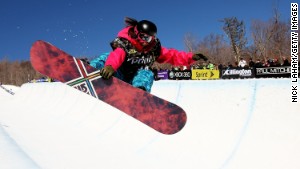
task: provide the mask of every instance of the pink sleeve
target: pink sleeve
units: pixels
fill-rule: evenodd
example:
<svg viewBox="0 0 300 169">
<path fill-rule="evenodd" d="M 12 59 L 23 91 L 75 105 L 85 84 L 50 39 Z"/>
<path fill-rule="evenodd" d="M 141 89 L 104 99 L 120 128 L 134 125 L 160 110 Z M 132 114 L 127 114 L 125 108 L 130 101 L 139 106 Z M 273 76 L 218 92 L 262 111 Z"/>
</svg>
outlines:
<svg viewBox="0 0 300 169">
<path fill-rule="evenodd" d="M 173 49 L 169 49 L 162 47 L 161 50 L 161 54 L 157 60 L 157 62 L 162 63 L 169 63 L 176 66 L 185 65 L 187 66 L 194 62 L 194 60 L 192 58 L 193 53 L 189 52 L 177 51 L 179 50 Z"/>
<path fill-rule="evenodd" d="M 105 63 L 105 66 L 110 65 L 112 66 L 115 71 L 119 68 L 124 61 L 125 59 L 126 54 L 124 50 L 121 48 L 116 48 L 115 50 L 110 53 Z"/>
</svg>

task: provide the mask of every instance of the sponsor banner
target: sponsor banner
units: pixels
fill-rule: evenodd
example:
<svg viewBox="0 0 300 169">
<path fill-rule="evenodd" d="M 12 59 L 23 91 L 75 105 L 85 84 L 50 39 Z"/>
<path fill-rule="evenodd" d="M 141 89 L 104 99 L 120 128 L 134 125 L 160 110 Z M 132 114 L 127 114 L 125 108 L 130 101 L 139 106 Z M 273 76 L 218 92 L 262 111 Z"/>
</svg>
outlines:
<svg viewBox="0 0 300 169">
<path fill-rule="evenodd" d="M 220 74 L 219 70 L 215 70 L 203 69 L 196 69 L 192 70 L 192 79 L 195 80 L 201 80 L 214 79 L 218 79 L 220 78 Z"/>
<path fill-rule="evenodd" d="M 291 68 L 290 66 L 287 66 L 283 67 L 272 67 L 256 68 L 255 74 L 256 72 L 256 77 L 290 77 L 291 73 Z"/>
<path fill-rule="evenodd" d="M 163 71 L 158 71 L 157 74 L 157 78 L 160 79 L 168 79 L 169 78 L 168 74 L 168 70 L 161 70 Z"/>
<path fill-rule="evenodd" d="M 191 79 L 192 74 L 190 70 L 177 71 L 173 70 L 169 72 L 169 79 L 176 80 L 187 80 Z"/>
<path fill-rule="evenodd" d="M 254 77 L 254 73 L 253 69 L 236 68 L 232 68 L 230 69 L 222 69 L 221 72 L 221 78 L 223 79 L 240 78 L 252 78 Z"/>
<path fill-rule="evenodd" d="M 35 79 L 30 81 L 30 83 L 34 83 L 45 82 L 51 82 L 51 79 L 49 78 L 42 78 L 40 79 Z"/>
</svg>

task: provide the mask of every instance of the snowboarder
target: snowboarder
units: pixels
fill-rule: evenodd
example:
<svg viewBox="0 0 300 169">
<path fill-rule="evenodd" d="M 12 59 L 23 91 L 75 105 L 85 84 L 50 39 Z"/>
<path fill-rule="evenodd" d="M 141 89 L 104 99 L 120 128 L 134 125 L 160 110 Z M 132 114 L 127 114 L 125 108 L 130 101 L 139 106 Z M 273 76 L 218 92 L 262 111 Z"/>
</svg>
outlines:
<svg viewBox="0 0 300 169">
<path fill-rule="evenodd" d="M 156 36 L 157 28 L 153 22 L 146 20 L 137 21 L 136 19 L 126 17 L 125 20 L 126 27 L 119 32 L 117 38 L 111 42 L 112 52 L 103 54 L 90 62 L 90 65 L 100 70 L 100 74 L 103 78 L 108 79 L 113 76 L 114 76 L 136 87 L 144 90 L 150 92 L 154 79 L 154 75 L 150 68 L 156 60 L 159 63 L 169 63 L 176 66 L 183 65 L 189 65 L 194 61 L 202 59 L 207 60 L 207 57 L 200 53 L 193 54 L 193 53 L 180 52 L 174 49 L 169 49 L 162 47 L 160 41 Z"/>
</svg>

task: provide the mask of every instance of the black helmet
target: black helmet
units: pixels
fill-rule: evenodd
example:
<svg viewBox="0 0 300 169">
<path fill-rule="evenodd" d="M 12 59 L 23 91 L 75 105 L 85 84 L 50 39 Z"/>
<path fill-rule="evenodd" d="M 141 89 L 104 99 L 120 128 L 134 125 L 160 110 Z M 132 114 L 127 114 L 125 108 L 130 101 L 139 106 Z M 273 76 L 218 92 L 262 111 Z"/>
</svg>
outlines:
<svg viewBox="0 0 300 169">
<path fill-rule="evenodd" d="M 139 31 L 135 33 L 144 33 L 151 36 L 156 36 L 157 31 L 157 27 L 156 26 L 153 22 L 146 20 L 142 20 L 138 22 L 136 26 L 136 30 Z"/>
</svg>

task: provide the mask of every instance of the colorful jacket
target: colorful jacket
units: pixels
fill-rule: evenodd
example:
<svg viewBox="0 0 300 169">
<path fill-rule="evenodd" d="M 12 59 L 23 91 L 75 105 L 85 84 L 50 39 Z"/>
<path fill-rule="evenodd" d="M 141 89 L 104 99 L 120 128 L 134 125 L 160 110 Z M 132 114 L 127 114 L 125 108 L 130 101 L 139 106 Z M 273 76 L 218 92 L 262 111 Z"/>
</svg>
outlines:
<svg viewBox="0 0 300 169">
<path fill-rule="evenodd" d="M 121 30 L 118 34 L 117 38 L 111 43 L 113 50 L 109 55 L 106 61 L 105 66 L 110 65 L 112 66 L 114 70 L 121 70 L 124 75 L 132 76 L 138 69 L 150 68 L 155 61 L 162 63 L 169 63 L 175 66 L 184 65 L 189 65 L 193 62 L 192 57 L 193 53 L 180 52 L 174 49 L 169 49 L 162 47 L 158 38 L 156 38 L 145 48 L 142 47 L 136 39 L 131 38 L 128 34 L 128 31 L 133 27 L 126 27 L 125 29 Z"/>
</svg>

